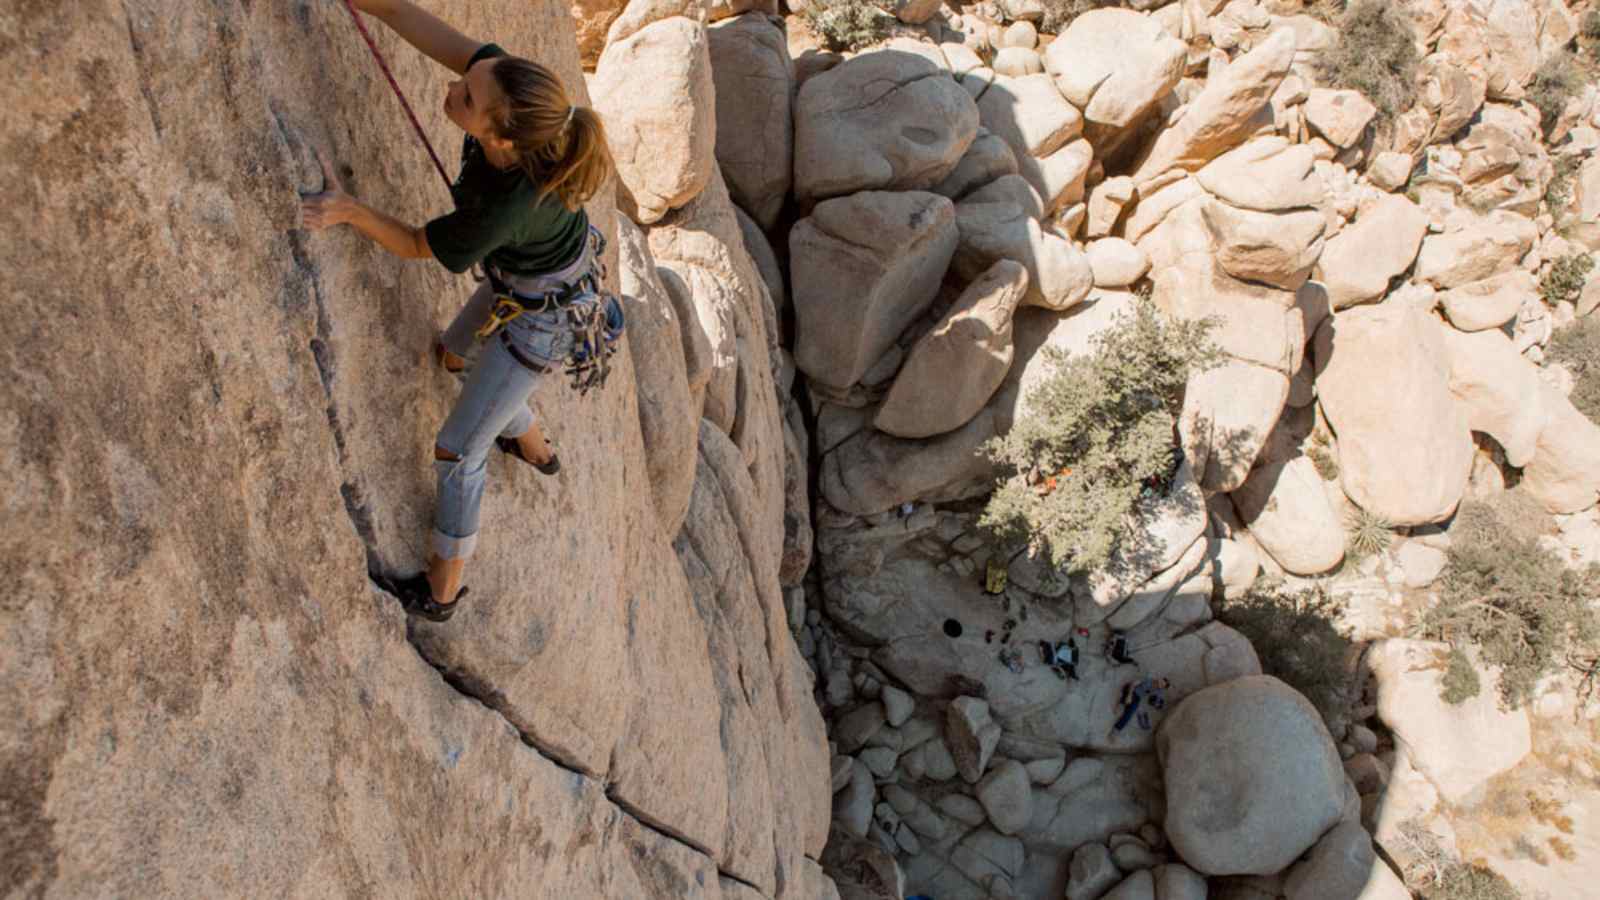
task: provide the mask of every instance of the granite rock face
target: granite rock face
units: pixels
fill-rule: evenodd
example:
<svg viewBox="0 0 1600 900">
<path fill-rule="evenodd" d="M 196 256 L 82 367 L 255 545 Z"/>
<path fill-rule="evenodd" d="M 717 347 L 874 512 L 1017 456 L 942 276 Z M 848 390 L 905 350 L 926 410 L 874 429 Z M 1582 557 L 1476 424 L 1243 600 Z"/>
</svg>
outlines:
<svg viewBox="0 0 1600 900">
<path fill-rule="evenodd" d="M 435 487 L 431 443 L 460 386 L 429 363 L 431 342 L 472 288 L 433 263 L 397 261 L 349 230 L 300 231 L 296 192 L 322 189 L 315 148 L 326 150 L 354 195 L 413 224 L 449 209 L 425 155 L 406 143 L 391 95 L 339 6 L 88 4 L 64 18 L 44 8 L 8 16 L 7 39 L 58 62 L 61 91 L 34 91 L 32 53 L 0 59 L 12 143 L 0 166 L 22 195 L 8 216 L 9 342 L 30 347 L 26 378 L 6 379 L 4 448 L 13 465 L 4 557 L 28 573 L 0 611 L 0 678 L 9 715 L 0 730 L 8 888 L 25 894 L 183 896 L 361 894 L 379 882 L 421 893 L 563 897 L 836 897 L 817 864 L 828 825 L 827 747 L 776 585 L 782 532 L 782 426 L 760 293 L 741 292 L 730 326 L 745 372 L 726 427 L 701 425 L 695 454 L 647 455 L 642 434 L 693 399 L 639 394 L 631 353 L 620 353 L 607 388 L 582 398 L 554 378 L 533 397 L 537 420 L 560 446 L 565 468 L 551 479 L 495 454 L 466 604 L 448 625 L 407 622 L 393 598 L 371 588 L 368 570 L 409 574 L 423 565 Z M 453 25 L 551 65 L 586 104 L 571 20 L 562 5 L 491 2 L 452 10 Z M 402 46 L 389 55 L 431 135 L 452 134 L 438 102 L 451 75 Z M 83 245 L 117 248 L 84 283 Z M 609 202 L 588 209 L 617 246 Z M 661 315 L 654 329 L 691 328 L 683 315 Z M 58 162 L 48 173 L 24 173 L 46 151 Z M 690 484 L 680 533 L 666 528 Z M 663 384 L 692 392 L 694 372 Z M 677 487 L 657 493 L 657 473 L 671 473 Z M 157 64 L 152 48 L 186 47 Z"/>
</svg>

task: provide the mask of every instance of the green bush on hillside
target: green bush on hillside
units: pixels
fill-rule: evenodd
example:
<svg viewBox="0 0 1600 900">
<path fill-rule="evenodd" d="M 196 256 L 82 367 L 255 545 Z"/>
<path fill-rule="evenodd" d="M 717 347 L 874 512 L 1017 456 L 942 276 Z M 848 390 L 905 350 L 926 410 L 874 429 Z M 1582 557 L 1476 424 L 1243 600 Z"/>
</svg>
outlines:
<svg viewBox="0 0 1600 900">
<path fill-rule="evenodd" d="M 1527 90 L 1527 100 L 1540 110 L 1542 127 L 1548 132 L 1555 124 L 1569 101 L 1583 88 L 1584 78 L 1571 53 L 1564 50 L 1551 55 L 1541 64 Z"/>
<path fill-rule="evenodd" d="M 1108 5 L 1115 5 L 1115 0 L 1042 0 L 1044 14 L 1039 25 L 1040 31 L 1050 34 L 1061 34 L 1070 23 L 1080 15 L 1093 9 Z"/>
<path fill-rule="evenodd" d="M 1346 658 L 1351 645 L 1347 629 L 1337 622 L 1341 604 L 1321 586 L 1299 593 L 1287 593 L 1280 584 L 1262 582 L 1237 600 L 1226 600 L 1216 608 L 1215 618 L 1248 638 L 1260 660 L 1263 673 L 1277 677 L 1309 699 L 1327 722 L 1336 719 L 1351 700 L 1352 685 L 1346 671 Z"/>
<path fill-rule="evenodd" d="M 1367 97 L 1384 117 L 1392 117 L 1406 110 L 1414 102 L 1416 74 L 1419 60 L 1409 20 L 1387 0 L 1354 0 L 1337 21 L 1337 42 L 1324 53 L 1318 65 L 1322 80 L 1335 87 L 1357 90 Z"/>
<path fill-rule="evenodd" d="M 1481 680 L 1469 657 L 1460 648 L 1452 647 L 1446 658 L 1446 668 L 1442 679 L 1440 696 L 1447 704 L 1458 705 L 1481 694 Z"/>
<path fill-rule="evenodd" d="M 1053 369 L 1036 389 L 1008 435 L 990 441 L 984 449 L 1004 473 L 980 520 L 1001 542 L 1047 554 L 1056 568 L 1080 574 L 1104 566 L 1119 551 L 1126 558 L 1143 551 L 1143 532 L 1130 522 L 1142 500 L 1164 492 L 1176 465 L 1175 425 L 1184 388 L 1190 372 L 1213 365 L 1220 357 L 1207 338 L 1211 321 L 1167 321 L 1145 300 L 1101 335 L 1091 353 L 1069 358 L 1053 347 L 1042 350 Z"/>
<path fill-rule="evenodd" d="M 1539 541 L 1539 535 L 1524 523 L 1535 519 L 1512 509 L 1502 511 L 1482 501 L 1463 502 L 1450 531 L 1452 540 L 1436 606 L 1423 613 L 1418 629 L 1424 636 L 1454 644 L 1467 640 L 1481 647 L 1483 663 L 1499 667 L 1501 704 L 1514 710 L 1527 700 L 1541 678 L 1567 666 L 1572 658 L 1600 653 L 1600 620 L 1589 602 L 1600 594 L 1600 564 L 1573 571 Z M 1498 504 L 1533 502 L 1515 490 L 1496 498 Z"/>
<path fill-rule="evenodd" d="M 1540 290 L 1545 302 L 1552 306 L 1563 301 L 1576 303 L 1594 265 L 1594 259 L 1587 253 L 1565 255 L 1556 259 L 1540 280 Z"/>
<path fill-rule="evenodd" d="M 811 0 L 801 14 L 806 23 L 825 43 L 828 49 L 834 51 L 854 50 L 881 41 L 887 33 L 892 16 L 872 3 L 861 0 Z"/>
<path fill-rule="evenodd" d="M 1568 398 L 1577 409 L 1592 421 L 1600 422 L 1600 313 L 1592 313 L 1578 321 L 1556 331 L 1547 349 L 1549 359 L 1565 366 L 1575 377 L 1574 388 Z"/>
</svg>

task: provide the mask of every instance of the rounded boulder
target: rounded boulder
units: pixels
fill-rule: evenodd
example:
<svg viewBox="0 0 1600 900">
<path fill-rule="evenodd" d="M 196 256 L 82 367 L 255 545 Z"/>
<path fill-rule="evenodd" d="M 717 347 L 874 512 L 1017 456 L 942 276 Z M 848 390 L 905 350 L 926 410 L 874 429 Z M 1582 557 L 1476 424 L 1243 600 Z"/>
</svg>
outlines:
<svg viewBox="0 0 1600 900">
<path fill-rule="evenodd" d="M 1346 778 L 1334 742 L 1315 708 L 1300 694 L 1272 676 L 1246 676 L 1189 695 L 1163 722 L 1155 742 L 1167 787 L 1167 835 L 1185 863 L 1206 875 L 1269 875 L 1287 868 L 1341 817 Z"/>
</svg>

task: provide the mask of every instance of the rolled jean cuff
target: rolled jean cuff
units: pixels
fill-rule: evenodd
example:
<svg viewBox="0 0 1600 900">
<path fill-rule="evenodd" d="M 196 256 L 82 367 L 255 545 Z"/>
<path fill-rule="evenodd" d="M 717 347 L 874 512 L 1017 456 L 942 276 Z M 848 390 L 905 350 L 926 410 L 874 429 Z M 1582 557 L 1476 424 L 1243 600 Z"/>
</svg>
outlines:
<svg viewBox="0 0 1600 900">
<path fill-rule="evenodd" d="M 449 560 L 470 558 L 474 553 L 478 537 L 476 533 L 463 537 L 457 537 L 446 534 L 436 528 L 431 532 L 431 548 L 433 553 L 440 558 Z"/>
</svg>

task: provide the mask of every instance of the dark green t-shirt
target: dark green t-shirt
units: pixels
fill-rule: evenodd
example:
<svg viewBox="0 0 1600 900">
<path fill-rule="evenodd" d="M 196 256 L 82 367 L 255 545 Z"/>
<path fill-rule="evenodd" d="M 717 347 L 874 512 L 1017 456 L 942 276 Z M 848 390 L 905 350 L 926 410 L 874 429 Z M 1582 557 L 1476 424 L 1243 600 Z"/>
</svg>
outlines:
<svg viewBox="0 0 1600 900">
<path fill-rule="evenodd" d="M 589 227 L 585 211 L 568 211 L 553 194 L 536 201 L 538 188 L 520 167 L 502 171 L 491 165 L 477 140 L 468 134 L 464 140 L 460 173 L 451 191 L 457 209 L 426 224 L 425 233 L 434 256 L 451 272 L 462 273 L 481 260 L 512 274 L 535 275 L 555 271 L 577 257 Z M 497 45 L 492 43 L 481 46 L 469 63 L 469 67 L 480 60 L 508 55 Z"/>
</svg>

